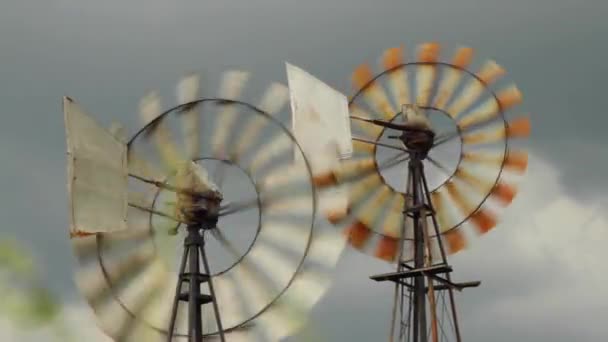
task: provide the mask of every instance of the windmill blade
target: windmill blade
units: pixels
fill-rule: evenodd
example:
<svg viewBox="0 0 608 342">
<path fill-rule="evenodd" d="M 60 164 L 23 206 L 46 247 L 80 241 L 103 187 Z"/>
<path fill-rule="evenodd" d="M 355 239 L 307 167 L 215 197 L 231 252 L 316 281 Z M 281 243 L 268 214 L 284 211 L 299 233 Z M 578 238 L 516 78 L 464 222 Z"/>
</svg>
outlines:
<svg viewBox="0 0 608 342">
<path fill-rule="evenodd" d="M 353 184 L 349 187 L 347 198 L 348 198 L 349 207 L 353 208 L 361 204 L 361 202 L 365 200 L 367 203 L 366 197 L 374 193 L 379 192 L 381 187 L 382 181 L 381 177 L 377 174 L 371 174 L 357 182 Z"/>
<path fill-rule="evenodd" d="M 164 181 L 165 175 L 159 170 L 150 163 L 144 159 L 138 156 L 133 149 L 128 149 L 128 168 L 129 174 L 141 177 L 151 181 L 160 182 Z"/>
<path fill-rule="evenodd" d="M 455 53 L 451 62 L 452 67 L 444 69 L 444 74 L 438 87 L 437 95 L 434 101 L 434 107 L 444 111 L 451 99 L 464 74 L 463 69 L 466 69 L 472 61 L 474 50 L 467 47 L 460 47 Z"/>
<path fill-rule="evenodd" d="M 269 120 L 258 115 L 257 115 L 250 118 L 244 128 L 242 133 L 236 142 L 235 147 L 230 156 L 235 162 L 239 162 L 243 154 L 257 142 L 265 128 L 270 124 Z M 288 90 L 286 86 L 280 83 L 273 83 L 266 91 L 262 98 L 261 102 L 259 103 L 258 108 L 271 115 L 275 115 L 284 107 L 288 100 Z"/>
<path fill-rule="evenodd" d="M 314 191 L 310 182 L 310 175 L 307 169 L 303 168 L 294 168 L 291 166 L 286 167 L 279 167 L 273 170 L 260 179 L 258 183 L 258 189 L 262 192 L 264 192 L 264 196 L 273 197 L 281 195 L 285 196 L 294 195 L 303 190 L 311 192 Z"/>
<path fill-rule="evenodd" d="M 404 222 L 404 216 L 403 212 L 405 208 L 405 200 L 403 195 L 395 192 L 392 196 L 393 196 L 392 201 L 388 208 L 389 210 L 385 217 L 385 221 L 383 223 L 383 234 L 389 237 L 400 238 L 402 237 L 402 230 Z"/>
<path fill-rule="evenodd" d="M 234 126 L 238 114 L 237 109 L 234 105 L 229 104 L 227 105 L 222 105 L 221 110 L 216 115 L 216 120 L 212 138 L 212 149 L 214 156 L 221 158 L 226 151 L 223 150 L 228 143 L 229 136 Z M 249 78 L 250 74 L 242 71 L 228 71 L 223 74 L 220 86 L 219 99 L 238 100 L 245 85 Z"/>
<path fill-rule="evenodd" d="M 275 297 L 277 290 L 275 286 L 275 281 L 271 283 L 261 275 L 269 276 L 271 280 L 284 280 L 288 277 L 285 272 L 286 266 L 284 260 L 275 259 L 273 252 L 263 245 L 255 244 L 246 257 L 242 259 L 240 263 L 236 264 L 233 269 L 236 278 L 240 294 L 246 304 L 248 314 L 251 316 L 261 312 Z M 232 254 L 235 259 L 240 259 L 240 254 L 236 248 L 223 235 L 220 230 L 215 230 L 214 235 L 227 251 Z M 271 270 L 267 269 L 262 270 L 261 267 L 269 267 L 263 263 L 268 263 L 273 266 Z"/>
<path fill-rule="evenodd" d="M 382 131 L 382 127 L 378 125 L 375 125 L 372 123 L 360 120 L 355 120 L 351 119 L 351 121 L 354 125 L 363 131 L 366 137 L 375 139 L 381 135 Z M 349 108 L 353 116 L 365 119 L 373 119 L 373 116 L 368 112 L 356 105 L 351 103 L 349 106 Z"/>
<path fill-rule="evenodd" d="M 236 327 L 249 318 L 244 304 L 240 297 L 236 284 L 237 280 L 232 274 L 227 273 L 213 278 L 212 279 L 216 295 L 216 299 L 218 306 L 220 309 L 220 315 L 224 328 Z M 232 340 L 232 331 L 228 340 Z"/>
<path fill-rule="evenodd" d="M 451 200 L 455 206 L 459 209 L 463 216 L 467 217 L 468 216 L 477 229 L 480 234 L 484 234 L 496 226 L 497 221 L 495 215 L 487 209 L 481 208 L 477 208 L 463 193 L 454 182 L 449 182 L 445 184 Z"/>
<path fill-rule="evenodd" d="M 199 105 L 196 104 L 185 106 L 182 116 L 182 130 L 183 132 L 187 158 L 191 160 L 197 159 L 200 154 L 200 118 Z M 177 85 L 177 98 L 180 105 L 190 103 L 198 99 L 200 91 L 200 75 L 192 73 L 182 78 Z"/>
<path fill-rule="evenodd" d="M 493 197 L 499 200 L 502 205 L 509 205 L 513 200 L 517 192 L 516 188 L 512 185 L 500 181 L 496 182 L 481 178 L 479 175 L 473 174 L 461 165 L 454 173 L 454 177 L 472 187 L 474 191 L 481 195 L 489 194 Z"/>
<path fill-rule="evenodd" d="M 144 272 L 128 284 L 126 288 L 121 289 L 117 294 L 123 304 L 129 308 L 129 315 L 112 326 L 113 330 L 110 334 L 116 341 L 136 341 L 140 334 L 145 334 L 138 325 L 143 324 L 138 320 L 142 319 L 142 313 L 149 309 L 155 298 L 161 293 L 163 289 L 169 285 L 166 281 L 165 272 L 164 268 L 158 262 L 149 264 Z M 112 320 L 121 313 L 125 309 L 111 305 L 107 310 L 103 310 L 99 314 L 100 320 Z"/>
<path fill-rule="evenodd" d="M 390 120 L 396 112 L 392 106 L 381 84 L 373 80 L 373 73 L 370 66 L 367 64 L 363 64 L 354 71 L 352 75 L 352 81 L 353 87 L 357 90 L 361 89 L 363 97 L 368 105 L 380 119 Z M 367 87 L 364 90 L 363 87 Z"/>
<path fill-rule="evenodd" d="M 440 45 L 437 43 L 426 43 L 418 46 L 418 59 L 421 64 L 417 65 L 416 84 L 416 104 L 420 106 L 428 106 L 433 97 L 435 79 L 437 72 L 437 65 L 436 63 L 439 57 L 440 49 Z"/>
<path fill-rule="evenodd" d="M 469 114 L 458 121 L 457 125 L 461 130 L 465 130 L 471 127 L 487 123 L 499 117 L 499 114 L 522 102 L 522 97 L 521 92 L 513 84 L 512 86 L 498 93 L 496 99 L 492 98 L 488 99 Z"/>
<path fill-rule="evenodd" d="M 315 184 L 320 187 L 333 185 L 347 182 L 361 175 L 368 175 L 374 171 L 376 163 L 374 158 L 364 158 L 366 159 L 347 160 L 341 163 L 337 169 L 327 173 L 315 177 Z"/>
<path fill-rule="evenodd" d="M 350 245 L 356 249 L 362 250 L 371 238 L 372 232 L 362 223 L 357 220 L 344 229 L 344 234 L 348 241 Z"/>
<path fill-rule="evenodd" d="M 371 229 L 374 230 L 376 222 L 383 210 L 388 204 L 388 201 L 392 192 L 392 191 L 388 186 L 384 185 L 379 187 L 379 189 L 368 201 L 355 211 L 353 211 L 353 215 L 356 215 L 359 221 Z"/>
<path fill-rule="evenodd" d="M 530 134 L 530 122 L 528 117 L 521 117 L 511 121 L 506 124 L 506 128 L 502 125 L 492 130 L 483 131 L 476 133 L 465 133 L 463 137 L 463 144 L 468 145 L 479 145 L 497 142 L 507 139 L 522 138 L 527 138 Z"/>
<path fill-rule="evenodd" d="M 390 72 L 388 76 L 389 80 L 390 89 L 394 104 L 398 107 L 403 105 L 412 103 L 409 86 L 409 81 L 407 71 L 403 68 L 399 67 L 405 63 L 404 47 L 398 47 L 386 50 L 383 55 L 381 60 L 381 64 L 385 71 Z M 374 126 L 379 130 L 382 128 Z"/>
<path fill-rule="evenodd" d="M 279 134 L 270 138 L 268 142 L 259 147 L 256 152 L 252 156 L 251 161 L 247 167 L 248 171 L 255 175 L 258 174 L 261 169 L 269 165 L 274 158 L 285 154 L 293 150 L 294 143 L 287 134 Z"/>
<path fill-rule="evenodd" d="M 105 294 L 108 289 L 109 282 L 116 283 L 123 281 L 128 277 L 136 274 L 136 272 L 141 272 L 147 264 L 151 263 L 154 259 L 154 248 L 148 244 L 131 253 L 127 256 L 118 260 L 109 260 L 104 263 L 104 273 L 99 269 L 99 265 L 94 264 L 89 267 L 81 269 L 76 273 L 76 283 L 80 290 L 90 303 L 95 303 Z"/>
<path fill-rule="evenodd" d="M 374 252 L 374 256 L 379 259 L 389 262 L 395 262 L 398 257 L 399 251 L 399 245 L 401 240 L 386 236 L 382 236 L 380 240 L 377 245 L 376 249 Z"/>
<path fill-rule="evenodd" d="M 501 152 L 494 153 L 488 152 L 463 152 L 462 159 L 463 163 L 470 163 L 476 165 L 482 165 L 490 167 L 499 168 L 503 167 L 507 170 L 522 173 L 526 171 L 528 164 L 528 153 L 524 151 L 512 150 L 507 150 L 506 155 Z"/>
<path fill-rule="evenodd" d="M 308 322 L 307 314 L 317 302 L 322 294 L 328 286 L 329 281 L 328 277 L 314 271 L 305 269 L 295 277 L 291 286 L 287 291 L 276 303 L 260 316 L 259 320 L 265 327 L 266 336 L 272 341 L 278 341 L 287 336 L 290 336 L 304 326 Z"/>
<path fill-rule="evenodd" d="M 455 119 L 457 119 L 461 113 L 468 109 L 474 102 L 480 98 L 487 86 L 491 84 L 505 74 L 505 70 L 494 61 L 487 61 L 476 74 L 477 78 L 471 79 L 459 95 L 448 108 L 448 113 Z"/>
<path fill-rule="evenodd" d="M 141 99 L 139 107 L 139 114 L 144 124 L 147 125 L 146 135 L 154 140 L 157 152 L 158 152 L 166 172 L 171 174 L 176 168 L 182 159 L 180 155 L 177 147 L 174 143 L 169 129 L 162 118 L 158 118 L 161 113 L 161 103 L 160 98 L 157 92 L 150 92 Z"/>
</svg>

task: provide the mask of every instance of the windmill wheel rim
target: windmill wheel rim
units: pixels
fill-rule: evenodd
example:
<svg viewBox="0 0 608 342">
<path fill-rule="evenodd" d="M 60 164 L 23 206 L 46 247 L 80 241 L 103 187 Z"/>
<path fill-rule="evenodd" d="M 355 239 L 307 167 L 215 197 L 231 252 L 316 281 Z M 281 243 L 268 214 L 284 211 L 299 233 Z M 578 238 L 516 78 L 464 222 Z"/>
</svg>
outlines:
<svg viewBox="0 0 608 342">
<path fill-rule="evenodd" d="M 131 149 L 137 138 L 143 134 L 151 127 L 158 123 L 171 113 L 176 113 L 181 110 L 204 103 L 214 103 L 222 105 L 233 105 L 242 106 L 252 111 L 256 115 L 261 115 L 287 136 L 293 145 L 297 147 L 297 153 L 301 155 L 311 193 L 311 212 L 306 244 L 297 263 L 284 287 L 278 290 L 271 300 L 254 314 L 250 315 L 239 323 L 223 329 L 224 333 L 244 328 L 249 324 L 276 304 L 293 284 L 297 277 L 301 273 L 310 249 L 316 223 L 318 201 L 317 194 L 317 189 L 315 185 L 311 165 L 304 151 L 292 132 L 283 125 L 277 118 L 249 103 L 243 101 L 220 98 L 202 98 L 197 100 L 175 106 L 163 112 L 140 129 L 130 138 L 127 144 L 127 149 Z M 101 253 L 103 234 L 97 234 L 96 241 L 97 257 L 104 279 L 107 283 L 112 297 L 132 318 L 138 318 L 122 300 L 107 270 Z M 245 253 L 241 256 L 240 260 L 229 268 L 232 269 L 242 262 L 252 249 L 262 228 L 261 219 L 263 215 L 262 207 L 260 207 L 258 226 L 255 239 Z M 143 324 L 160 333 L 168 335 L 167 328 L 160 328 L 146 319 L 140 319 Z M 175 331 L 174 336 L 182 337 L 188 336 Z M 203 334 L 209 336 L 217 335 L 218 331 Z M 217 277 L 226 274 L 229 270 L 213 276 Z M 256 194 L 259 201 L 260 195 L 256 187 Z M 243 172 L 251 179 L 249 172 Z"/>
<path fill-rule="evenodd" d="M 432 65 L 455 69 L 465 74 L 474 79 L 483 85 L 483 89 L 491 96 L 498 107 L 498 116 L 502 122 L 503 129 L 507 129 L 508 125 L 508 121 L 504 110 L 499 100 L 496 92 L 483 80 L 473 72 L 468 69 L 446 62 L 437 61 L 433 62 L 422 62 L 417 61 L 413 62 L 401 63 L 391 68 L 378 73 L 354 93 L 348 100 L 349 109 L 353 107 L 365 91 L 367 89 L 382 78 L 398 70 L 404 70 L 408 67 L 413 67 L 421 65 Z M 488 191 L 479 201 L 472 211 L 456 223 L 444 229 L 439 235 L 443 235 L 459 228 L 473 216 L 486 202 L 491 195 L 491 191 Z M 492 182 L 494 188 L 499 183 L 503 173 L 509 150 L 509 139 L 505 138 L 501 140 L 503 146 L 502 150 L 503 158 L 496 175 Z M 457 164 L 457 168 L 461 164 L 463 157 L 463 133 L 456 124 L 458 136 L 460 140 L 460 153 Z M 432 106 L 419 106 L 420 108 L 438 111 L 449 116 L 453 123 L 457 123 L 455 118 L 451 116 L 449 112 Z M 438 191 L 454 178 L 455 171 L 443 183 L 433 189 L 429 189 L 429 193 L 433 193 Z M 372 229 L 372 233 L 378 235 L 404 241 L 411 240 L 404 237 L 395 238 Z M 387 184 L 376 162 L 375 167 L 383 182 L 392 189 L 395 190 L 391 185 Z M 378 142 L 387 128 L 383 128 L 373 142 Z M 392 121 L 401 113 L 397 112 L 393 114 Z M 437 234 L 433 233 L 429 237 L 438 238 Z M 374 155 L 377 147 L 377 144 L 374 148 Z M 396 191 L 402 194 L 407 195 L 400 191 Z M 351 125 L 353 120 L 351 117 Z"/>
</svg>

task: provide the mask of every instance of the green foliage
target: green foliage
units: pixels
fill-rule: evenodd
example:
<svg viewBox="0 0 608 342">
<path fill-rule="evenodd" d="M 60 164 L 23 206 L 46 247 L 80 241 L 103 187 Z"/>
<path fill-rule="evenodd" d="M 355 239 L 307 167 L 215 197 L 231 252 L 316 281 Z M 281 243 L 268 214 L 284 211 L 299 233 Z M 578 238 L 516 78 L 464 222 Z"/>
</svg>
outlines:
<svg viewBox="0 0 608 342">
<path fill-rule="evenodd" d="M 65 341 L 69 340 L 61 320 L 61 306 L 54 295 L 40 284 L 42 283 L 38 278 L 34 260 L 15 239 L 0 239 L 0 315 L 4 316 L 18 328 L 29 331 L 41 328 L 50 328 L 54 330 L 57 341 Z"/>
</svg>

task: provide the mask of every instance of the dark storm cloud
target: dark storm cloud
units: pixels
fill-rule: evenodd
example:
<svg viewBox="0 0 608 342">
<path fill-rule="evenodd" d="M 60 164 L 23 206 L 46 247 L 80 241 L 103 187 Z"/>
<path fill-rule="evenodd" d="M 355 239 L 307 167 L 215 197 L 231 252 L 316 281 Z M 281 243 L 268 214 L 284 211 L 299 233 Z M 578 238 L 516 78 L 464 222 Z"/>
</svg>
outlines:
<svg viewBox="0 0 608 342">
<path fill-rule="evenodd" d="M 431 1 L 286 1 L 270 0 L 248 1 L 86 1 L 64 0 L 38 2 L 23 0 L 0 4 L 0 101 L 2 105 L 0 143 L 3 229 L 27 241 L 41 259 L 48 261 L 46 272 L 51 285 L 72 297 L 75 292 L 70 280 L 72 260 L 66 237 L 65 146 L 60 97 L 69 93 L 105 125 L 114 119 L 125 123 L 132 133 L 138 126 L 135 111 L 139 97 L 149 88 L 160 88 L 171 106 L 174 83 L 180 75 L 193 69 L 206 73 L 211 88 L 222 70 L 236 66 L 254 72 L 253 84 L 259 88 L 271 81 L 285 81 L 284 60 L 300 66 L 345 93 L 349 93 L 348 79 L 353 67 L 365 61 L 374 62 L 384 49 L 406 43 L 411 53 L 416 43 L 431 40 L 474 47 L 479 58 L 493 58 L 506 67 L 510 78 L 517 83 L 525 95 L 523 110 L 532 114 L 533 132 L 532 150 L 556 168 L 564 188 L 582 198 L 596 198 L 603 189 L 608 168 L 604 129 L 608 121 L 604 107 L 604 76 L 608 74 L 608 48 L 603 43 L 608 33 L 605 17 L 608 3 L 602 0 L 569 1 L 565 0 L 505 1 L 491 0 Z M 599 321 L 575 320 L 569 313 L 555 314 L 551 323 L 536 317 L 514 326 L 503 313 L 493 313 L 489 306 L 498 300 L 540 293 L 534 282 L 553 283 L 559 275 L 545 270 L 552 260 L 535 260 L 536 265 L 509 264 L 509 250 L 501 250 L 503 269 L 473 267 L 474 260 L 461 261 L 462 276 L 484 279 L 484 289 L 462 295 L 463 321 L 471 341 L 571 341 L 577 339 L 562 328 L 549 333 L 548 325 L 580 324 L 576 331 L 598 329 Z M 313 318 L 332 340 L 370 341 L 385 332 L 390 290 L 373 285 L 366 277 L 377 272 L 379 264 L 348 252 L 336 274 L 336 284 Z M 513 281 L 504 271 L 515 273 L 530 281 Z M 486 242 L 500 250 L 500 240 Z M 607 310 L 596 309 L 595 317 L 601 317 Z"/>
</svg>

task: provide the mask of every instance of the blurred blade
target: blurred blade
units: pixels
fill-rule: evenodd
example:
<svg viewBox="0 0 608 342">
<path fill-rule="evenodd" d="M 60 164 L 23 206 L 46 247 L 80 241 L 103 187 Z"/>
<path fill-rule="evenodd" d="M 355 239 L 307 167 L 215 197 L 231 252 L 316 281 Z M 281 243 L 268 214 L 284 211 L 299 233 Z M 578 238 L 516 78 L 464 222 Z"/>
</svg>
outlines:
<svg viewBox="0 0 608 342">
<path fill-rule="evenodd" d="M 454 173 L 455 178 L 464 182 L 470 186 L 479 194 L 484 196 L 490 194 L 497 199 L 504 205 L 507 205 L 511 203 L 517 192 L 516 188 L 513 186 L 500 181 L 496 184 L 492 181 L 485 179 L 468 171 L 461 165 Z"/>
<path fill-rule="evenodd" d="M 449 210 L 446 206 L 444 196 L 442 190 L 431 193 L 431 199 L 433 207 L 435 211 L 438 224 L 439 232 L 442 233 L 450 229 L 453 225 L 453 217 L 451 217 Z"/>
<path fill-rule="evenodd" d="M 299 260 L 290 256 L 276 248 L 273 248 L 266 244 L 260 243 L 253 246 L 247 257 L 254 264 L 257 272 L 266 275 L 271 282 L 273 283 L 275 288 L 283 288 L 288 285 L 289 282 L 298 269 Z"/>
<path fill-rule="evenodd" d="M 355 126 L 359 128 L 365 133 L 366 137 L 370 138 L 375 140 L 382 132 L 382 127 L 378 125 L 375 125 L 371 123 L 355 119 L 351 119 L 351 121 Z M 360 107 L 353 104 L 352 103 L 349 107 L 352 115 L 363 118 L 370 119 L 374 119 L 371 114 L 366 111 Z"/>
<path fill-rule="evenodd" d="M 447 243 L 447 250 L 449 254 L 454 254 L 466 248 L 467 246 L 467 242 L 461 228 L 456 228 L 442 234 L 445 243 Z"/>
<path fill-rule="evenodd" d="M 244 304 L 239 298 L 234 278 L 229 272 L 220 276 L 217 276 L 212 279 L 216 295 L 217 304 L 220 309 L 220 315 L 222 324 L 224 329 L 229 329 L 237 326 L 248 319 Z M 232 331 L 228 339 L 227 340 L 232 341 Z"/>
<path fill-rule="evenodd" d="M 528 163 L 528 154 L 524 151 L 518 151 L 508 150 L 506 156 L 501 153 L 479 152 L 464 152 L 462 158 L 463 162 L 492 166 L 499 168 L 502 166 L 508 170 L 522 173 L 526 171 Z"/>
<path fill-rule="evenodd" d="M 514 86 L 512 86 L 502 91 L 497 95 L 497 99 L 491 98 L 487 100 L 479 106 L 471 113 L 467 115 L 458 122 L 458 126 L 461 130 L 465 130 L 470 127 L 486 123 L 498 118 L 501 111 L 505 111 L 518 104 L 522 102 L 522 96 L 518 89 Z"/>
<path fill-rule="evenodd" d="M 507 123 L 507 127 L 500 126 L 491 130 L 483 131 L 476 133 L 466 133 L 463 137 L 463 144 L 468 145 L 478 145 L 498 142 L 505 139 L 520 138 L 527 138 L 530 134 L 530 125 L 529 118 L 525 117 L 521 117 Z"/>
<path fill-rule="evenodd" d="M 476 209 L 476 206 L 469 200 L 465 196 L 457 187 L 454 182 L 447 182 L 446 187 L 450 198 L 455 205 L 465 217 L 470 215 L 469 218 L 481 234 L 485 233 L 495 227 L 497 222 L 494 214 L 487 209 L 481 208 Z"/>
<path fill-rule="evenodd" d="M 260 240 L 278 247 L 295 252 L 305 251 L 309 238 L 311 238 L 310 228 L 310 224 L 300 223 L 294 221 L 290 222 L 285 220 L 265 220 L 262 225 L 262 228 L 259 236 Z"/>
<path fill-rule="evenodd" d="M 504 69 L 494 61 L 492 60 L 486 62 L 479 72 L 478 71 L 477 76 L 484 84 L 488 85 L 493 83 L 506 73 Z"/>
<path fill-rule="evenodd" d="M 382 236 L 381 240 L 378 243 L 375 251 L 374 256 L 382 260 L 389 262 L 393 262 L 397 260 L 399 249 L 399 240 L 391 237 L 386 236 Z"/>
<path fill-rule="evenodd" d="M 384 210 L 389 204 L 388 201 L 392 192 L 391 188 L 385 185 L 383 185 L 368 201 L 357 210 L 352 213 L 360 222 L 373 229 L 377 220 Z"/>
<path fill-rule="evenodd" d="M 288 336 L 292 335 L 304 326 L 308 320 L 308 313 L 318 301 L 329 285 L 329 280 L 327 275 L 316 272 L 313 270 L 304 270 L 295 277 L 291 286 L 268 311 L 261 315 L 258 321 L 265 326 L 268 340 L 273 341 L 278 341 Z"/>
<path fill-rule="evenodd" d="M 76 274 L 76 283 L 81 292 L 86 297 L 89 302 L 96 302 L 107 290 L 110 282 L 116 284 L 127 277 L 142 271 L 146 265 L 152 261 L 155 255 L 153 246 L 145 245 L 127 256 L 116 260 L 104 260 L 104 272 L 100 272 L 98 264 L 94 264 L 87 268 L 80 269 Z"/>
<path fill-rule="evenodd" d="M 386 214 L 385 219 L 383 223 L 383 234 L 389 237 L 396 238 L 402 238 L 402 230 L 404 222 L 404 217 L 403 213 L 405 209 L 405 201 L 403 195 L 399 193 L 393 191 L 392 195 L 393 197 L 389 206 L 389 210 Z"/>
<path fill-rule="evenodd" d="M 286 133 L 281 132 L 273 137 L 272 137 L 264 144 L 257 148 L 257 152 L 253 154 L 251 161 L 247 169 L 253 174 L 257 174 L 262 168 L 267 166 L 277 156 L 283 155 L 292 150 L 294 143 Z"/>
<path fill-rule="evenodd" d="M 522 95 L 518 88 L 514 85 L 512 85 L 500 91 L 497 95 L 497 99 L 500 106 L 503 111 L 509 110 L 514 106 L 519 104 L 523 101 Z"/>
<path fill-rule="evenodd" d="M 151 125 L 147 126 L 146 134 L 154 140 L 156 148 L 160 156 L 166 172 L 169 173 L 173 172 L 176 168 L 181 159 L 177 148 L 172 140 L 171 134 L 169 129 L 161 119 L 156 120 L 161 113 L 161 105 L 160 98 L 157 92 L 150 92 L 141 99 L 139 107 L 139 113 L 142 120 L 145 125 L 154 122 Z"/>
<path fill-rule="evenodd" d="M 129 174 L 138 176 L 145 179 L 160 182 L 164 181 L 164 175 L 161 170 L 156 169 L 154 166 L 142 158 L 139 157 L 132 149 L 128 149 L 128 166 Z"/>
<path fill-rule="evenodd" d="M 143 319 L 142 313 L 149 309 L 155 298 L 160 295 L 162 290 L 167 286 L 165 268 L 159 263 L 151 263 L 143 273 L 132 281 L 124 288 L 120 290 L 118 295 L 122 304 L 129 308 L 129 317 L 113 326 L 113 330 L 111 334 L 117 341 L 135 341 L 137 337 L 136 331 L 138 324 L 138 320 Z M 113 317 L 117 314 L 114 309 L 101 311 L 100 315 L 102 320 Z M 138 334 L 145 334 L 145 332 L 139 331 Z"/>
<path fill-rule="evenodd" d="M 452 98 L 452 97 L 465 72 L 460 69 L 466 69 L 472 61 L 474 50 L 467 47 L 460 47 L 455 53 L 451 62 L 452 67 L 446 68 L 440 84 L 438 90 L 434 106 L 439 109 L 444 110 Z"/>
<path fill-rule="evenodd" d="M 347 238 L 350 245 L 357 249 L 363 249 L 367 242 L 371 237 L 372 233 L 370 229 L 362 223 L 356 220 L 355 222 L 346 228 L 345 227 L 344 233 Z"/>
<path fill-rule="evenodd" d="M 289 89 L 284 84 L 280 83 L 272 83 L 267 89 L 264 94 L 258 106 L 259 109 L 271 115 L 277 114 L 287 103 L 289 99 Z"/>
<path fill-rule="evenodd" d="M 264 128 L 268 126 L 271 122 L 269 119 L 261 115 L 254 115 L 249 118 L 237 140 L 234 148 L 230 154 L 230 158 L 238 163 L 243 155 L 259 138 Z M 285 105 L 288 100 L 288 90 L 285 85 L 278 83 L 273 83 L 266 91 L 263 96 L 261 101 L 258 105 L 259 109 L 271 115 L 278 113 Z"/>
<path fill-rule="evenodd" d="M 310 175 L 306 168 L 294 168 L 291 166 L 281 168 L 277 168 L 271 172 L 263 176 L 258 182 L 258 189 L 267 195 L 274 194 L 278 191 L 281 193 L 302 191 L 304 186 L 308 190 L 313 191 L 312 186 L 310 183 Z"/>
<path fill-rule="evenodd" d="M 236 120 L 238 110 L 236 104 L 219 104 L 220 111 L 216 113 L 216 119 L 212 139 L 212 151 L 215 157 L 221 158 L 227 152 L 225 146 L 228 145 L 228 140 Z M 236 100 L 240 98 L 242 90 L 249 79 L 249 73 L 241 71 L 227 71 L 222 76 L 219 93 L 219 99 Z"/>
<path fill-rule="evenodd" d="M 356 178 L 359 176 L 367 175 L 376 170 L 376 162 L 374 158 L 370 158 L 366 159 L 347 160 L 341 163 L 338 169 L 334 171 L 334 178 L 340 183 L 347 182 Z"/>
<path fill-rule="evenodd" d="M 412 104 L 410 92 L 408 76 L 405 68 L 401 67 L 405 62 L 403 46 L 386 50 L 383 55 L 381 64 L 385 71 L 391 70 L 388 75 L 388 79 L 390 87 L 390 91 L 393 99 L 393 102 L 398 108 L 405 104 Z"/>
<path fill-rule="evenodd" d="M 440 45 L 437 43 L 423 43 L 418 48 L 418 59 L 420 63 L 429 63 L 427 64 L 417 64 L 416 85 L 416 104 L 420 106 L 428 106 L 433 97 L 434 85 L 437 71 L 437 67 L 436 63 L 438 59 L 440 51 Z"/>
<path fill-rule="evenodd" d="M 195 104 L 184 108 L 182 115 L 182 127 L 184 136 L 186 151 L 188 159 L 193 160 L 199 157 L 200 153 L 200 119 L 199 104 Z M 177 93 L 178 104 L 185 104 L 198 100 L 200 89 L 200 76 L 197 74 L 191 74 L 182 78 L 178 84 Z"/>
<path fill-rule="evenodd" d="M 366 196 L 379 192 L 382 184 L 382 180 L 379 174 L 371 174 L 349 186 L 348 197 L 349 206 L 352 208 L 357 205 L 364 200 Z"/>
<path fill-rule="evenodd" d="M 396 112 L 389 101 L 381 84 L 374 80 L 373 72 L 368 64 L 363 64 L 354 71 L 352 77 L 352 83 L 355 90 L 357 91 L 361 90 L 361 94 L 368 105 L 380 119 L 391 120 Z M 364 90 L 363 87 L 367 87 Z"/>
<path fill-rule="evenodd" d="M 493 61 L 487 61 L 476 74 L 477 78 L 471 79 L 459 95 L 449 107 L 448 112 L 455 120 L 462 113 L 468 109 L 472 104 L 480 98 L 487 86 L 497 80 L 500 76 L 504 75 L 505 70 Z"/>
<path fill-rule="evenodd" d="M 313 201 L 309 193 L 294 196 L 271 198 L 268 199 L 262 198 L 262 205 L 264 210 L 269 214 L 276 213 L 306 216 L 312 215 L 313 205 Z"/>
<path fill-rule="evenodd" d="M 243 299 L 250 317 L 257 314 L 272 301 L 275 294 L 275 292 L 260 276 L 261 274 L 255 270 L 251 264 L 249 258 L 245 258 L 233 268 L 236 281 L 239 287 L 239 294 Z"/>
</svg>

